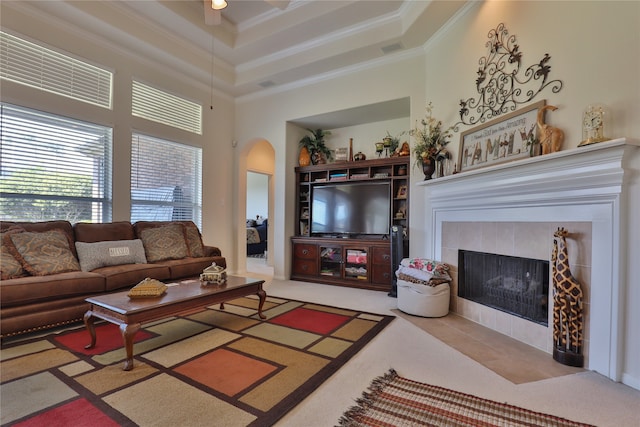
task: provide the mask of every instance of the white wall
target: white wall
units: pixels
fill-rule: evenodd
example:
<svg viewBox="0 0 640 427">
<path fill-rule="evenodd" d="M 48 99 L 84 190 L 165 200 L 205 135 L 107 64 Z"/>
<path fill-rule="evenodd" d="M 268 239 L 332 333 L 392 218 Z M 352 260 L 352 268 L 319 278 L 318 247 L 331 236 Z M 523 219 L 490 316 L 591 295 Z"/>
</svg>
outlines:
<svg viewBox="0 0 640 427">
<path fill-rule="evenodd" d="M 286 122 L 296 119 L 407 96 L 411 98 L 411 123 L 422 117 L 426 102 L 432 101 L 435 108 L 434 114 L 446 124 L 458 121 L 459 100 L 475 96 L 475 82 L 479 59 L 487 53 L 485 44 L 488 32 L 503 22 L 511 34 L 515 35 L 526 66 L 537 63 L 547 53 L 552 56 L 550 78 L 563 80 L 564 87 L 557 95 L 547 89 L 533 100 L 545 99 L 560 109 L 548 115 L 547 122 L 563 129 L 566 135 L 564 149 L 577 147 L 581 139 L 581 114 L 589 103 L 602 102 L 610 106 L 612 117 L 611 137 L 640 137 L 640 88 L 638 80 L 640 73 L 640 31 L 637 24 L 640 20 L 640 2 L 564 2 L 488 1 L 477 3 L 425 46 L 424 60 L 402 56 L 396 64 L 374 64 L 353 74 L 263 97 L 240 100 L 237 104 L 237 134 L 241 143 L 259 135 L 267 138 L 276 148 L 276 187 L 283 190 L 275 199 L 275 209 L 281 219 L 275 223 L 276 254 L 275 267 L 276 277 L 288 277 L 290 270 L 290 237 L 293 233 L 293 224 L 287 224 L 284 217 L 293 215 L 294 207 L 293 169 L 297 162 L 297 143 L 304 132 Z M 640 304 L 640 264 L 629 262 L 626 316 L 626 341 L 623 374 L 629 384 L 640 384 L 640 313 L 637 309 Z M 431 244 L 431 238 L 419 220 L 424 200 L 419 200 L 420 192 L 412 191 L 410 234 L 410 254 L 426 253 Z M 632 261 L 640 258 L 640 224 L 629 222 L 629 246 L 626 252 Z M 450 149 L 457 159 L 459 136 L 455 134 Z M 412 168 L 412 182 L 422 181 L 422 173 Z M 640 203 L 636 195 L 629 203 Z"/>
<path fill-rule="evenodd" d="M 304 129 L 288 122 L 298 119 L 324 113 L 406 97 L 411 97 L 410 103 L 413 109 L 424 110 L 424 90 L 421 83 L 424 72 L 424 65 L 421 55 L 400 55 L 401 60 L 393 64 L 383 64 L 374 69 L 361 69 L 357 74 L 353 74 L 328 82 L 297 87 L 289 92 L 274 93 L 266 97 L 254 97 L 237 101 L 236 116 L 237 120 L 236 135 L 239 150 L 256 138 L 264 138 L 273 145 L 276 157 L 274 179 L 275 192 L 274 197 L 274 218 L 270 218 L 270 224 L 273 228 L 274 236 L 274 247 L 272 251 L 276 278 L 287 278 L 290 273 L 290 238 L 294 232 L 293 221 L 287 221 L 287 216 L 294 214 L 294 190 L 295 180 L 294 169 L 297 165 L 298 157 L 298 141 L 307 133 Z M 363 138 L 354 140 L 354 148 L 360 149 L 358 144 L 363 143 L 370 146 Z M 345 142 L 338 142 L 339 146 L 348 146 L 348 136 Z M 384 84 L 380 84 L 380 76 L 384 76 Z M 346 100 L 343 94 L 350 94 Z M 375 134 L 375 139 L 382 137 Z M 387 77 L 393 75 L 392 79 Z"/>
<path fill-rule="evenodd" d="M 331 129 L 331 136 L 326 139 L 327 146 L 331 148 L 349 148 L 349 139 L 353 138 L 353 154 L 360 152 L 366 155 L 366 159 L 379 158 L 375 151 L 375 142 L 382 142 L 388 131 L 392 136 L 396 136 L 410 127 L 409 122 L 409 117 L 405 118 L 395 119 L 369 123 L 365 124 L 334 129 Z M 410 138 L 407 134 L 400 137 L 401 143 L 405 141 L 409 142 Z"/>
</svg>

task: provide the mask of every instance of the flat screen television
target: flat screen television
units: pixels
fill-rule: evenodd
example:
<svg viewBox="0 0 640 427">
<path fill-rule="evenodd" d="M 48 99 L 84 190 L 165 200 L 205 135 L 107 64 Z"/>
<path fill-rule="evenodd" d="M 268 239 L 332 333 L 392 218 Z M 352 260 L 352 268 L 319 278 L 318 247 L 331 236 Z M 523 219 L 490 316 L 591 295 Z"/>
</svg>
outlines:
<svg viewBox="0 0 640 427">
<path fill-rule="evenodd" d="M 311 233 L 315 235 L 323 234 L 340 235 L 389 235 L 390 223 L 390 211 L 391 191 L 390 182 L 378 182 L 350 183 L 346 182 L 313 187 L 311 201 Z"/>
</svg>

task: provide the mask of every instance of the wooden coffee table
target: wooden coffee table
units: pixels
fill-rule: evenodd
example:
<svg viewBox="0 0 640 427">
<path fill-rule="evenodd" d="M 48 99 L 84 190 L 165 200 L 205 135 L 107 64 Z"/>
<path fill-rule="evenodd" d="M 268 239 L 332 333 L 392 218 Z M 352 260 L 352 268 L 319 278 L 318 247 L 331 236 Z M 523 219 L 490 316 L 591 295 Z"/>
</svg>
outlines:
<svg viewBox="0 0 640 427">
<path fill-rule="evenodd" d="M 233 276 L 228 276 L 225 283 L 202 286 L 198 279 L 193 279 L 167 284 L 168 288 L 162 296 L 146 298 L 129 298 L 127 291 L 103 295 L 86 299 L 91 305 L 90 309 L 84 314 L 84 323 L 91 336 L 91 343 L 84 348 L 94 348 L 96 341 L 94 322 L 96 318 L 102 319 L 114 324 L 118 325 L 122 334 L 127 357 L 123 369 L 127 371 L 133 369 L 133 340 L 142 323 L 160 319 L 174 315 L 181 312 L 219 303 L 224 309 L 224 302 L 240 297 L 256 294 L 259 298 L 258 314 L 261 319 L 265 319 L 262 310 L 266 297 L 266 293 L 262 288 L 264 280 Z"/>
</svg>

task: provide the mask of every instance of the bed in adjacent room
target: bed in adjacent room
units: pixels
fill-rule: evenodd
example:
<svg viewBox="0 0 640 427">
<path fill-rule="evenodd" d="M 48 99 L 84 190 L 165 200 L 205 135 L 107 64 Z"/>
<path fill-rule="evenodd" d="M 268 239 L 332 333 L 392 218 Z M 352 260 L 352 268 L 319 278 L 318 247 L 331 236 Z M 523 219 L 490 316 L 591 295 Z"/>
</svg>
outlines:
<svg viewBox="0 0 640 427">
<path fill-rule="evenodd" d="M 263 255 L 267 248 L 267 238 L 268 222 L 266 218 L 264 219 L 259 218 L 256 220 L 248 219 L 246 227 L 247 241 L 247 255 Z"/>
</svg>

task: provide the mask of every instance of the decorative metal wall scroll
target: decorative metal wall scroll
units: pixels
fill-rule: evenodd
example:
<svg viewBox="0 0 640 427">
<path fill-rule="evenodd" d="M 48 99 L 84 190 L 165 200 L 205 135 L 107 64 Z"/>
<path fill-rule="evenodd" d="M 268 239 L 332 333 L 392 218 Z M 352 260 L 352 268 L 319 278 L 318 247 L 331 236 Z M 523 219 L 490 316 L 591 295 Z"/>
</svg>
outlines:
<svg viewBox="0 0 640 427">
<path fill-rule="evenodd" d="M 536 64 L 523 69 L 522 60 L 523 55 L 516 41 L 515 35 L 510 35 L 503 22 L 487 34 L 489 39 L 485 44 L 489 49 L 489 53 L 479 59 L 478 77 L 475 82 L 479 97 L 460 101 L 460 122 L 456 124 L 474 125 L 511 111 L 515 111 L 518 106 L 532 100 L 536 95 L 550 85 L 553 93 L 557 93 L 562 89 L 563 83 L 559 80 L 548 80 L 551 67 L 549 63 L 551 57 L 547 54 Z"/>
</svg>

